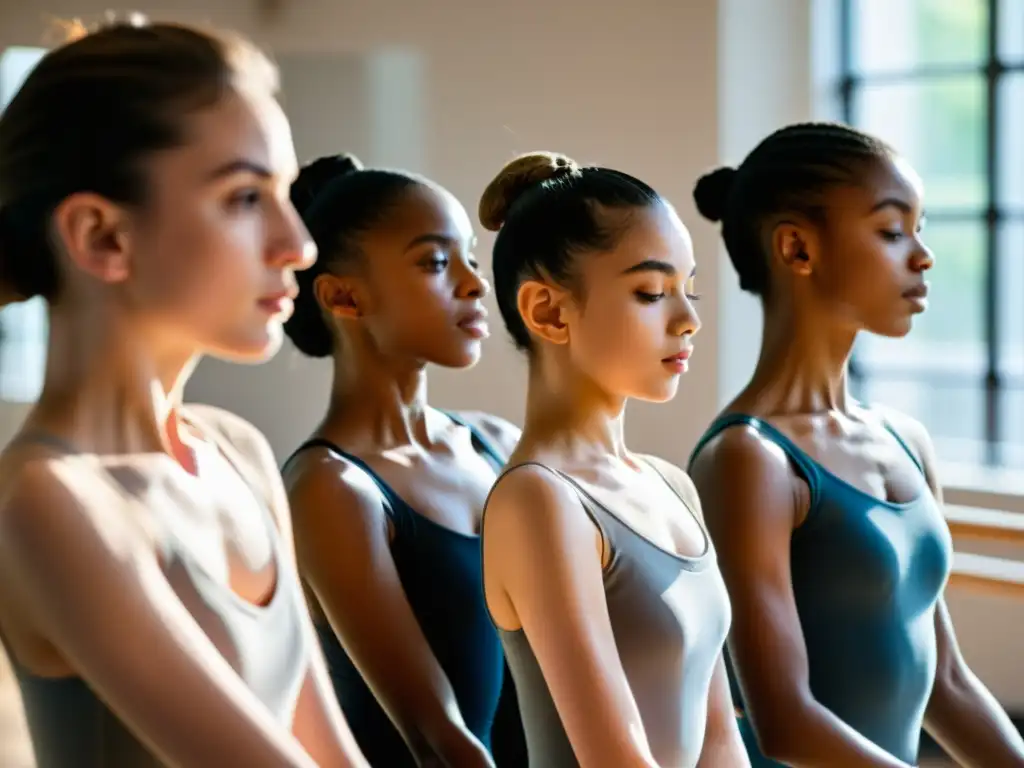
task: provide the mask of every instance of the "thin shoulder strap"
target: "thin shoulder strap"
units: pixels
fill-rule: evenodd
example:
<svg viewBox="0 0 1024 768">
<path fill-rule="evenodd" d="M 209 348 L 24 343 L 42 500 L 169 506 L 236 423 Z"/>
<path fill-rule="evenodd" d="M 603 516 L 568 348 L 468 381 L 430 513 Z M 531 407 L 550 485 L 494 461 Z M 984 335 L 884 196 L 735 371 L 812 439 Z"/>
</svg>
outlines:
<svg viewBox="0 0 1024 768">
<path fill-rule="evenodd" d="M 477 447 L 491 462 L 495 467 L 496 470 L 500 472 L 506 463 L 507 457 L 497 450 L 493 443 L 484 436 L 479 428 L 469 422 L 453 412 L 442 410 L 442 412 L 453 422 L 468 429 L 471 433 L 473 441 Z"/>
<path fill-rule="evenodd" d="M 366 462 L 354 455 L 347 452 L 334 442 L 322 437 L 314 437 L 303 442 L 286 460 L 283 466 L 285 467 L 296 458 L 298 454 L 304 451 L 316 448 L 323 448 L 338 457 L 356 466 L 368 476 L 381 493 L 384 503 L 384 511 L 393 522 L 397 522 L 401 510 L 405 508 L 404 502 L 385 480 L 375 472 Z"/>
<path fill-rule="evenodd" d="M 688 471 L 692 470 L 693 465 L 700 451 L 713 439 L 727 429 L 739 426 L 747 426 L 757 431 L 760 435 L 776 445 L 783 451 L 799 475 L 808 485 L 811 497 L 810 504 L 812 509 L 816 506 L 819 496 L 821 473 L 818 464 L 788 437 L 768 422 L 753 416 L 741 413 L 728 413 L 720 416 L 713 422 L 698 442 L 691 455 L 688 464 Z"/>
<path fill-rule="evenodd" d="M 911 459 L 922 475 L 926 474 L 921 458 L 911 448 L 887 419 L 883 418 L 882 423 L 885 428 L 895 439 Z"/>
</svg>

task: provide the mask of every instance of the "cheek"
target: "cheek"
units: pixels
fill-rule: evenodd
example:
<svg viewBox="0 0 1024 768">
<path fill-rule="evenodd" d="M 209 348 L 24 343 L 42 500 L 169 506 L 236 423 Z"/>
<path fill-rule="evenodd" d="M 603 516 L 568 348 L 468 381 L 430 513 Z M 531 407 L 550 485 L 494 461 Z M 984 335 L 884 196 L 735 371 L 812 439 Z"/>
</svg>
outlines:
<svg viewBox="0 0 1024 768">
<path fill-rule="evenodd" d="M 228 320 L 243 307 L 251 309 L 262 292 L 274 286 L 261 279 L 263 272 L 261 242 L 251 226 L 239 226 L 223 221 L 216 224 L 201 217 L 191 217 L 190 221 L 179 221 L 175 227 L 166 226 L 161 236 L 153 238 L 152 247 L 148 249 L 145 268 L 141 270 L 139 283 L 149 306 L 162 308 L 165 313 L 178 313 L 215 327 Z"/>
<path fill-rule="evenodd" d="M 610 299 L 600 304 L 591 303 L 580 319 L 580 330 L 588 356 L 612 366 L 627 367 L 648 359 L 650 351 L 662 342 L 665 334 L 665 326 L 657 305 L 642 305 L 631 297 Z"/>
</svg>

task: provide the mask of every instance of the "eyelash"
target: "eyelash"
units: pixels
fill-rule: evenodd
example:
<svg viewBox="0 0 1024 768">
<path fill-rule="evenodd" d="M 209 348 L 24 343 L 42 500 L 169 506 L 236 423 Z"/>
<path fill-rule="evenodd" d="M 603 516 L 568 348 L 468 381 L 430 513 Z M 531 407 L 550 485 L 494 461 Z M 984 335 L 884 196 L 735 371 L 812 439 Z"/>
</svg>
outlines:
<svg viewBox="0 0 1024 768">
<path fill-rule="evenodd" d="M 241 208 L 250 208 L 258 206 L 263 195 L 259 189 L 251 188 L 236 191 L 229 199 L 229 206 Z"/>
<path fill-rule="evenodd" d="M 425 267 L 431 272 L 439 274 L 449 264 L 449 259 L 444 256 L 436 255 L 425 261 Z M 471 259 L 468 264 L 474 272 L 479 271 L 480 264 L 475 259 Z"/>
<path fill-rule="evenodd" d="M 640 291 L 636 291 L 635 294 L 640 301 L 644 303 L 652 304 L 664 298 L 665 293 L 652 294 Z M 698 301 L 702 298 L 700 294 L 686 294 L 688 300 L 693 301 Z"/>
</svg>

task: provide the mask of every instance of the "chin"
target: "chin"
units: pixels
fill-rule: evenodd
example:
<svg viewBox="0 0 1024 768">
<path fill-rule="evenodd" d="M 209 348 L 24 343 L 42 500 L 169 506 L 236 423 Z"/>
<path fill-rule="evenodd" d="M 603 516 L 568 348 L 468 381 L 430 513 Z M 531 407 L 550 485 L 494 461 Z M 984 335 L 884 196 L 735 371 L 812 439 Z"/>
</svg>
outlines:
<svg viewBox="0 0 1024 768">
<path fill-rule="evenodd" d="M 895 319 L 887 323 L 878 325 L 867 329 L 872 333 L 879 336 L 898 339 L 907 336 L 913 328 L 913 320 L 911 316 Z"/>
<path fill-rule="evenodd" d="M 634 399 L 654 403 L 663 403 L 671 401 L 676 396 L 679 386 L 679 377 L 674 377 L 671 381 L 663 382 L 658 385 L 646 387 L 642 390 L 638 390 L 635 394 L 631 395 Z"/>
<path fill-rule="evenodd" d="M 441 351 L 441 353 L 429 357 L 431 362 L 439 366 L 452 369 L 467 369 L 473 367 L 480 361 L 482 354 L 482 346 L 478 341 L 468 345 L 461 345 L 460 347 Z"/>
<path fill-rule="evenodd" d="M 207 349 L 207 354 L 226 361 L 241 364 L 260 364 L 268 361 L 273 358 L 283 345 L 283 330 L 280 324 L 262 328 L 260 332 L 225 340 L 220 340 L 220 343 L 210 345 Z"/>
</svg>

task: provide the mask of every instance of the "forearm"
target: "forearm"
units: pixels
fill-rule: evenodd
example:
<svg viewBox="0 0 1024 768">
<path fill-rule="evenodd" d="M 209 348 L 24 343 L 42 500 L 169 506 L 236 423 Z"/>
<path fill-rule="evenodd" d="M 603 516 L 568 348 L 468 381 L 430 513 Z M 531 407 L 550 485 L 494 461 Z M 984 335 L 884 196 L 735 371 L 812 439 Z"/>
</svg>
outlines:
<svg viewBox="0 0 1024 768">
<path fill-rule="evenodd" d="M 419 768 L 495 768 L 491 756 L 481 742 L 463 726 L 455 723 L 450 723 L 442 729 L 433 728 L 431 733 L 423 735 L 413 752 Z"/>
<path fill-rule="evenodd" d="M 712 734 L 705 741 L 698 764 L 698 768 L 719 768 L 726 766 L 733 768 L 750 768 L 751 764 L 734 716 L 730 713 L 729 718 L 731 722 L 728 727 L 723 727 Z"/>
<path fill-rule="evenodd" d="M 772 732 L 758 732 L 758 742 L 766 756 L 794 768 L 911 768 L 908 764 L 893 756 L 856 731 L 825 708 L 813 701 L 804 706 L 785 708 Z"/>
<path fill-rule="evenodd" d="M 1024 768 L 1024 741 L 1005 712 L 981 681 L 969 670 L 964 670 L 948 679 L 938 678 L 926 716 L 925 729 L 964 768 L 988 768 L 997 766 L 1011 768 Z"/>
</svg>

